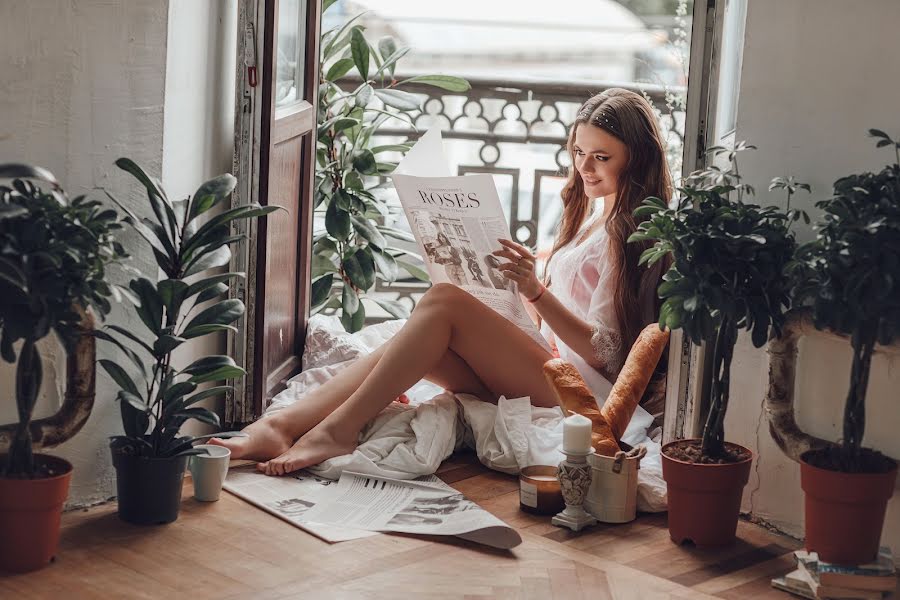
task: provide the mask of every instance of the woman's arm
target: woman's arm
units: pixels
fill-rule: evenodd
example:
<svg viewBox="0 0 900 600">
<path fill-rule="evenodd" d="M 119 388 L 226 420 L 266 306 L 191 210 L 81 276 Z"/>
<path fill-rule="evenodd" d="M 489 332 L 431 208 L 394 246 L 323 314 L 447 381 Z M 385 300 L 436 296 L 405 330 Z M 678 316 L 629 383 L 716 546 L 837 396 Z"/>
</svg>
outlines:
<svg viewBox="0 0 900 600">
<path fill-rule="evenodd" d="M 499 240 L 504 248 L 493 254 L 508 258 L 511 262 L 501 264 L 498 268 L 509 278 L 517 282 L 521 294 L 541 319 L 545 321 L 556 337 L 580 356 L 590 365 L 595 368 L 610 381 L 614 381 L 619 368 L 616 358 L 621 352 L 621 339 L 615 340 L 615 332 L 609 331 L 599 323 L 595 323 L 583 320 L 563 305 L 559 299 L 537 279 L 534 273 L 534 257 L 527 248 L 509 240 Z"/>
</svg>

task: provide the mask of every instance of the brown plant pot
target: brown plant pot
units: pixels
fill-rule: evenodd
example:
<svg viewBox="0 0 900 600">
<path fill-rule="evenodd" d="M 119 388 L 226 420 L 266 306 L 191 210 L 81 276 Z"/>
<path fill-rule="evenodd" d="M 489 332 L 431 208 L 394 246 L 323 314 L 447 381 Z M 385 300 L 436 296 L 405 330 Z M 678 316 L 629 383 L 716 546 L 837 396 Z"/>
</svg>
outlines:
<svg viewBox="0 0 900 600">
<path fill-rule="evenodd" d="M 720 464 L 705 464 L 685 462 L 667 456 L 666 449 L 676 446 L 702 442 L 698 439 L 686 439 L 668 443 L 662 447 L 662 465 L 663 477 L 667 484 L 668 510 L 668 526 L 671 538 L 677 545 L 689 540 L 697 546 L 707 547 L 720 546 L 734 543 L 743 489 L 748 480 L 753 456 L 749 450 L 738 445 L 726 442 L 727 447 L 744 450 L 749 458 L 736 463 Z"/>
<path fill-rule="evenodd" d="M 808 550 L 817 552 L 820 559 L 827 562 L 850 565 L 857 565 L 873 561 L 877 556 L 887 503 L 893 494 L 897 473 L 897 464 L 887 473 L 847 473 L 814 467 L 806 462 L 807 452 L 800 456 L 801 486 L 805 495 L 805 545 Z"/>
<path fill-rule="evenodd" d="M 45 567 L 56 554 L 60 535 L 60 523 L 63 506 L 67 497 L 73 466 L 66 460 L 49 455 L 35 454 L 35 462 L 50 465 L 61 474 L 51 477 L 28 479 L 0 478 L 0 571 L 15 572 L 26 572 Z"/>
</svg>

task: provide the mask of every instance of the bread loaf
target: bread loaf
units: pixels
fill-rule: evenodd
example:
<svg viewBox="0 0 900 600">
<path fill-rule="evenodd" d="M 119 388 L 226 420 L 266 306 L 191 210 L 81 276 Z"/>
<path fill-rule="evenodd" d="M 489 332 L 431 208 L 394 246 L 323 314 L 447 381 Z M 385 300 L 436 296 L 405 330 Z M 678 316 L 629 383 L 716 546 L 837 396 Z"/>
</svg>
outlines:
<svg viewBox="0 0 900 600">
<path fill-rule="evenodd" d="M 613 456 L 620 450 L 619 441 L 624 434 L 668 341 L 669 330 L 661 331 L 656 323 L 646 326 L 632 347 L 622 369 L 601 409 L 575 366 L 560 359 L 552 359 L 544 364 L 543 372 L 565 414 L 581 414 L 592 421 L 592 445 L 599 455 Z"/>
<path fill-rule="evenodd" d="M 669 330 L 660 330 L 658 324 L 653 323 L 643 329 L 632 347 L 620 372 L 602 408 L 602 413 L 609 425 L 616 440 L 620 440 L 626 429 L 647 387 L 669 339 Z"/>
<path fill-rule="evenodd" d="M 553 390 L 559 404 L 565 414 L 580 414 L 590 419 L 592 423 L 592 445 L 597 453 L 608 456 L 614 456 L 620 449 L 609 425 L 599 408 L 595 398 L 588 388 L 575 366 L 560 359 L 552 359 L 544 364 L 543 371 L 545 377 Z"/>
</svg>

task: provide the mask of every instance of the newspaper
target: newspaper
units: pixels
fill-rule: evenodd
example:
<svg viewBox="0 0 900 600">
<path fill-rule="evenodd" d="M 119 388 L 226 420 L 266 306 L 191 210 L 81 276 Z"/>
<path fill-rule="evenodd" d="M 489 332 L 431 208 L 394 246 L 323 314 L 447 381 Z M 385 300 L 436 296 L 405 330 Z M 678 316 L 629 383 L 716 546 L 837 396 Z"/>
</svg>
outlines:
<svg viewBox="0 0 900 600">
<path fill-rule="evenodd" d="M 326 541 L 333 542 L 345 541 L 378 534 L 375 532 L 310 522 L 305 518 L 305 514 L 319 502 L 322 495 L 329 486 L 337 485 L 337 481 L 318 477 L 305 470 L 298 471 L 282 477 L 272 477 L 256 471 L 255 464 L 248 461 L 234 461 L 237 465 L 230 468 L 223 486 L 224 489 L 250 503 Z"/>
<path fill-rule="evenodd" d="M 339 542 L 375 535 L 381 532 L 397 532 L 454 536 L 498 548 L 509 549 L 521 543 L 521 538 L 516 531 L 434 476 L 425 476 L 409 481 L 405 481 L 369 476 L 345 471 L 337 481 L 320 478 L 304 470 L 282 477 L 271 477 L 258 472 L 252 463 L 230 468 L 223 489 L 326 541 Z"/>
<path fill-rule="evenodd" d="M 432 129 L 420 139 L 400 164 L 392 179 L 433 283 L 450 283 L 463 289 L 518 326 L 545 348 L 550 349 L 524 307 L 515 282 L 505 278 L 498 266 L 505 260 L 493 255 L 493 251 L 502 248 L 497 239 L 512 239 L 492 176 L 488 174 L 475 174 L 455 177 L 449 176 L 443 154 L 439 129 Z"/>
<path fill-rule="evenodd" d="M 461 493 L 434 477 L 404 481 L 344 471 L 337 483 L 320 496 L 320 501 L 306 513 L 306 518 L 320 524 L 374 531 L 454 536 L 502 549 L 509 549 L 523 542 L 517 531 L 464 497 Z"/>
</svg>

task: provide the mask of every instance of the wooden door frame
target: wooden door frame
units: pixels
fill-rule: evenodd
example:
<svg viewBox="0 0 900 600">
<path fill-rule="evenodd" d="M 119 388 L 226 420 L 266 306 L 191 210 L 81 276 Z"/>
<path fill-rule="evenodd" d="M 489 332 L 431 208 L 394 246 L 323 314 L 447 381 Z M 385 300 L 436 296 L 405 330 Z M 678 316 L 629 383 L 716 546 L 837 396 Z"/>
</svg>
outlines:
<svg viewBox="0 0 900 600">
<path fill-rule="evenodd" d="M 273 87 L 261 84 L 272 81 L 272 61 L 265 58 L 264 49 L 273 46 L 277 24 L 276 0 L 240 0 L 239 7 L 236 79 L 234 172 L 239 182 L 232 199 L 232 206 L 238 206 L 258 202 L 265 205 L 268 197 L 270 132 L 276 113 L 272 97 Z M 245 282 L 235 286 L 232 295 L 243 300 L 248 310 L 237 324 L 237 332 L 228 336 L 228 352 L 248 373 L 243 379 L 230 381 L 234 389 L 226 399 L 225 422 L 232 425 L 241 425 L 257 419 L 265 409 L 263 394 L 275 379 L 283 390 L 287 379 L 300 371 L 303 346 L 295 348 L 295 358 L 265 377 L 259 376 L 264 357 L 260 340 L 263 330 L 263 311 L 257 309 L 264 306 L 266 257 L 264 249 L 267 231 L 266 219 L 238 223 L 234 228 L 235 233 L 246 235 L 247 239 L 236 247 L 231 265 L 232 270 L 246 273 Z M 299 291 L 298 305 L 302 312 L 297 320 L 296 340 L 304 340 L 309 308 L 311 253 L 303 250 L 311 248 L 312 235 L 314 178 L 302 181 L 299 235 L 296 249 L 299 258 L 296 275 Z M 311 101 L 285 109 L 289 111 L 309 111 L 310 118 L 316 118 L 321 10 L 321 1 L 307 0 L 306 33 L 307 47 L 303 97 Z M 315 135 L 308 135 L 304 141 L 300 168 L 305 171 L 315 159 Z M 259 85 L 251 85 L 248 69 L 251 65 L 257 69 Z"/>
<path fill-rule="evenodd" d="M 683 173 L 689 173 L 704 166 L 709 137 L 715 129 L 713 121 L 717 89 L 718 57 L 718 42 L 721 37 L 724 2 L 720 0 L 695 0 L 693 8 L 683 156 Z M 663 430 L 663 443 L 679 439 L 699 436 L 706 407 L 711 356 L 703 345 L 694 345 L 681 330 L 671 332 L 670 343 L 665 412 Z"/>
</svg>

